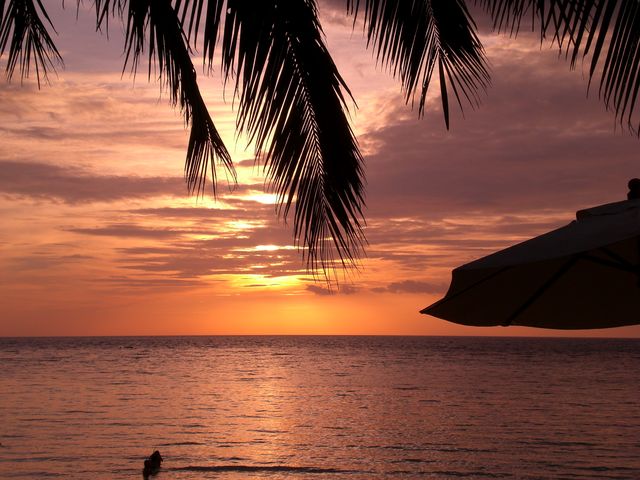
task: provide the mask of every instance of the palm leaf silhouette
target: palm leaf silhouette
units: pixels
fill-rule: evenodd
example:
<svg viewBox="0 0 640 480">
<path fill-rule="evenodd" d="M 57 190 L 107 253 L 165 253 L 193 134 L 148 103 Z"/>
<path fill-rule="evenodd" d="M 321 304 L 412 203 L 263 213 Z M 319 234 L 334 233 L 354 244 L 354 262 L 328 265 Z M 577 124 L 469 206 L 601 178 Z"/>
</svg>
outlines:
<svg viewBox="0 0 640 480">
<path fill-rule="evenodd" d="M 222 63 L 225 76 L 235 75 L 239 99 L 238 129 L 247 133 L 257 146 L 258 156 L 264 159 L 267 173 L 279 198 L 282 213 L 286 216 L 295 201 L 294 227 L 295 237 L 307 250 L 307 259 L 311 268 L 332 266 L 334 250 L 341 261 L 353 262 L 360 251 L 363 242 L 361 227 L 363 196 L 361 156 L 344 111 L 346 107 L 343 91 L 349 92 L 323 42 L 314 1 L 287 0 L 276 2 L 247 2 L 239 0 L 229 0 L 222 44 Z"/>
<path fill-rule="evenodd" d="M 62 59 L 47 29 L 46 24 L 53 26 L 41 0 L 9 0 L 5 10 L 5 0 L 0 0 L 0 57 L 7 51 L 6 75 L 11 80 L 18 65 L 22 78 L 28 77 L 32 66 L 36 71 L 36 76 L 39 87 L 41 78 L 46 80 L 48 72 L 55 69 L 56 62 L 62 64 Z"/>
<path fill-rule="evenodd" d="M 595 80 L 599 84 L 598 93 L 609 110 L 613 111 L 619 123 L 640 135 L 639 120 L 635 118 L 640 86 L 640 4 L 636 1 L 610 0 L 475 0 L 493 17 L 494 25 L 498 30 L 510 30 L 514 34 L 518 33 L 523 16 L 529 15 L 537 22 L 542 38 L 556 42 L 560 50 L 570 61 L 571 68 L 575 68 L 579 59 L 588 64 L 589 86 Z"/>
<path fill-rule="evenodd" d="M 122 8 L 118 11 L 123 12 L 126 20 L 126 51 L 125 66 L 129 63 L 135 71 L 148 39 L 148 52 L 149 76 L 151 76 L 152 65 L 157 65 L 161 80 L 165 83 L 173 105 L 179 105 L 184 115 L 186 123 L 191 125 L 191 129 L 185 165 L 185 175 L 190 191 L 202 192 L 210 168 L 215 193 L 216 176 L 215 161 L 221 162 L 235 178 L 235 174 L 231 158 L 213 122 L 200 92 L 196 79 L 196 73 L 190 57 L 190 50 L 177 13 L 169 0 L 129 0 L 126 14 Z M 108 9 L 105 1 L 105 5 L 98 5 L 98 11 Z"/>
<path fill-rule="evenodd" d="M 420 89 L 419 114 L 424 114 L 425 101 L 434 70 L 437 66 L 445 124 L 449 129 L 449 95 L 447 85 L 451 88 L 461 109 L 464 101 L 476 107 L 479 103 L 480 94 L 489 84 L 489 75 L 482 46 L 475 32 L 476 27 L 463 0 L 432 0 L 410 1 L 378 0 L 348 0 L 348 10 L 356 15 L 363 11 L 368 44 L 376 50 L 378 61 L 401 79 L 407 102 L 412 100 L 416 91 Z"/>
</svg>

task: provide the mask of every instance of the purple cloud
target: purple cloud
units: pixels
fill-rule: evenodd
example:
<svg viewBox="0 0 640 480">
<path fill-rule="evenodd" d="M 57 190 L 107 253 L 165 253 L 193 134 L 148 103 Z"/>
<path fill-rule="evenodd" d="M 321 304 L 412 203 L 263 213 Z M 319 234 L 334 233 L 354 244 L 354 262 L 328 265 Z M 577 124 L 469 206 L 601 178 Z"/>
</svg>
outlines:
<svg viewBox="0 0 640 480">
<path fill-rule="evenodd" d="M 108 202 L 130 198 L 146 198 L 165 195 L 184 196 L 187 192 L 184 179 L 177 177 L 146 177 L 107 175 L 99 175 L 80 168 L 52 165 L 43 163 L 0 160 L 0 193 L 10 196 L 62 202 L 72 204 L 92 202 Z"/>
<path fill-rule="evenodd" d="M 403 281 L 393 282 L 384 287 L 373 288 L 372 291 L 379 293 L 424 293 L 426 294 L 441 293 L 448 287 L 443 284 L 426 281 L 412 280 L 405 280 Z"/>
<path fill-rule="evenodd" d="M 334 287 L 329 288 L 320 284 L 309 284 L 305 286 L 306 290 L 310 292 L 320 296 L 343 295 L 352 295 L 362 290 L 357 286 L 352 284 L 346 283 L 342 283 Z"/>
</svg>

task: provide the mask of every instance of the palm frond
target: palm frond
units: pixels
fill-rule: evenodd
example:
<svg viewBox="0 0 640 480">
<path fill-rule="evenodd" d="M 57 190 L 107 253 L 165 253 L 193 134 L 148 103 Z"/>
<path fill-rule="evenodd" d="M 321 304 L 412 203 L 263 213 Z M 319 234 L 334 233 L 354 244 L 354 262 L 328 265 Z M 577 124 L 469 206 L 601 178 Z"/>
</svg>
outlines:
<svg viewBox="0 0 640 480">
<path fill-rule="evenodd" d="M 421 0 L 401 2 L 389 0 L 348 0 L 347 10 L 356 16 L 362 11 L 364 19 L 368 44 L 374 47 L 379 62 L 401 79 L 407 102 L 412 101 L 416 91 L 420 88 L 419 114 L 423 115 L 428 90 L 436 66 L 439 72 L 442 106 L 446 125 L 449 129 L 449 99 L 448 89 L 452 90 L 461 109 L 465 102 L 474 107 L 479 104 L 482 92 L 488 87 L 490 80 L 483 49 L 476 33 L 476 27 L 463 0 Z"/>
<path fill-rule="evenodd" d="M 185 29 L 189 43 L 193 45 L 197 43 L 198 35 L 201 29 L 204 15 L 204 45 L 203 56 L 209 67 L 212 67 L 219 28 L 222 20 L 222 10 L 226 3 L 226 0 L 176 0 L 174 7 L 180 16 L 182 25 Z"/>
<path fill-rule="evenodd" d="M 322 270 L 325 274 L 334 267 L 336 260 L 352 266 L 361 253 L 364 242 L 362 212 L 363 205 L 362 158 L 346 115 L 345 93 L 351 95 L 324 45 L 314 0 L 289 0 L 250 2 L 239 0 L 228 0 L 221 51 L 223 70 L 227 78 L 234 77 L 238 101 L 238 129 L 247 133 L 256 146 L 258 156 L 264 161 L 267 174 L 279 199 L 279 212 L 286 219 L 291 207 L 295 204 L 294 233 L 297 244 L 304 247 L 308 267 L 312 271 Z M 214 41 L 207 37 L 206 41 L 213 49 Z"/>
<path fill-rule="evenodd" d="M 546 0 L 474 0 L 475 4 L 480 6 L 491 16 L 493 23 L 493 28 L 498 32 L 503 33 L 508 32 L 512 35 L 517 35 L 521 28 L 522 22 L 525 17 L 529 17 L 532 31 L 536 29 L 536 24 L 543 26 L 540 30 L 541 38 L 544 31 L 544 23 L 551 19 L 548 14 L 549 10 L 544 7 L 550 2 Z"/>
<path fill-rule="evenodd" d="M 22 79 L 28 77 L 32 67 L 35 68 L 38 85 L 40 88 L 41 78 L 46 81 L 49 71 L 55 71 L 56 64 L 62 65 L 62 59 L 47 29 L 45 22 L 55 31 L 49 16 L 40 0 L 9 0 L 6 12 L 4 14 L 4 0 L 0 4 L 0 57 L 8 50 L 6 69 L 7 78 L 11 79 L 18 66 Z"/>
<path fill-rule="evenodd" d="M 570 60 L 570 66 L 574 69 L 579 59 L 588 62 L 589 86 L 599 77 L 598 93 L 607 107 L 615 113 L 618 122 L 640 135 L 640 128 L 637 109 L 640 87 L 640 5 L 638 1 L 606 0 L 476 0 L 492 17 L 496 28 L 501 29 L 510 22 L 516 34 L 523 12 L 529 12 L 539 21 L 541 38 L 551 39 Z"/>
<path fill-rule="evenodd" d="M 637 126 L 638 121 L 633 121 L 633 115 L 638 103 L 638 93 L 640 86 L 640 6 L 637 1 L 621 2 L 617 7 L 617 15 L 614 13 L 616 9 L 612 1 L 597 5 L 596 13 L 600 13 L 601 22 L 592 26 L 593 36 L 596 40 L 591 60 L 590 77 L 594 76 L 601 58 L 601 47 L 608 41 L 609 45 L 602 69 L 599 92 L 607 107 L 615 111 L 618 120 L 622 123 L 626 122 L 630 128 L 640 134 L 640 130 Z M 613 28 L 609 33 L 607 28 L 610 18 L 616 16 Z M 580 44 L 576 42 L 574 49 L 576 55 L 580 48 Z M 589 53 L 586 46 L 583 54 Z"/>
<path fill-rule="evenodd" d="M 108 36 L 109 30 L 109 21 L 110 17 L 118 16 L 122 18 L 124 17 L 124 13 L 127 9 L 126 0 L 94 0 L 94 6 L 96 14 L 96 31 L 104 31 Z M 77 6 L 79 8 L 83 0 L 77 0 Z"/>
<path fill-rule="evenodd" d="M 190 50 L 178 14 L 169 0 L 130 0 L 126 11 L 121 8 L 126 21 L 125 66 L 129 64 L 135 73 L 146 45 L 150 77 L 155 66 L 158 70 L 160 78 L 168 90 L 172 104 L 180 106 L 187 124 L 191 125 L 185 168 L 185 175 L 190 191 L 200 193 L 204 188 L 209 168 L 213 179 L 213 186 L 215 194 L 216 178 L 215 164 L 220 162 L 235 179 L 235 173 L 230 156 L 213 122 L 202 97 L 197 83 L 195 69 L 190 57 Z M 107 3 L 100 5 L 102 9 L 108 8 Z"/>
</svg>

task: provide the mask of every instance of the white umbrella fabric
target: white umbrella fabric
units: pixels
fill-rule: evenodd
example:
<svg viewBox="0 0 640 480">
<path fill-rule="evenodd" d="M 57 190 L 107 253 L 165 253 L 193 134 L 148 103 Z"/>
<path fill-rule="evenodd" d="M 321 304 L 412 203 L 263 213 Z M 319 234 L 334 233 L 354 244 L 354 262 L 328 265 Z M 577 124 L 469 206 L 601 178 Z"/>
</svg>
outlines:
<svg viewBox="0 0 640 480">
<path fill-rule="evenodd" d="M 576 220 L 563 227 L 513 246 L 459 267 L 453 271 L 451 284 L 446 296 L 420 312 L 459 324 L 475 326 L 518 325 L 553 329 L 587 329 L 615 327 L 640 323 L 640 199 L 632 199 L 576 212 Z"/>
</svg>

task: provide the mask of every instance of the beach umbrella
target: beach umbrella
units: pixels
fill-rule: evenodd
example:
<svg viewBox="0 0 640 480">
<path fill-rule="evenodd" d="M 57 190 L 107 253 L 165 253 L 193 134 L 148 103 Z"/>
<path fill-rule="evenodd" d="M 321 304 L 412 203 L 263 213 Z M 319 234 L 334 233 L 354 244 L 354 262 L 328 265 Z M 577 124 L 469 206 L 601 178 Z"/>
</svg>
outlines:
<svg viewBox="0 0 640 480">
<path fill-rule="evenodd" d="M 586 329 L 615 327 L 640 323 L 640 199 L 632 199 L 578 211 L 575 220 L 565 226 L 456 268 L 453 272 L 451 286 L 443 298 L 420 312 L 456 323 L 473 326 L 503 326 L 516 325 L 557 329 Z"/>
</svg>

